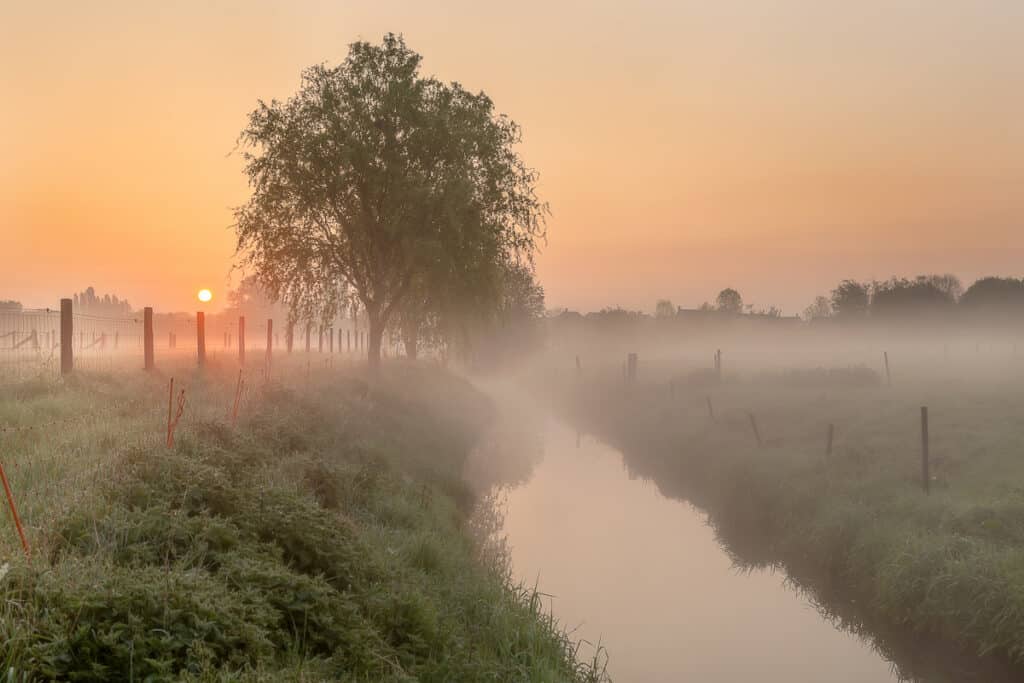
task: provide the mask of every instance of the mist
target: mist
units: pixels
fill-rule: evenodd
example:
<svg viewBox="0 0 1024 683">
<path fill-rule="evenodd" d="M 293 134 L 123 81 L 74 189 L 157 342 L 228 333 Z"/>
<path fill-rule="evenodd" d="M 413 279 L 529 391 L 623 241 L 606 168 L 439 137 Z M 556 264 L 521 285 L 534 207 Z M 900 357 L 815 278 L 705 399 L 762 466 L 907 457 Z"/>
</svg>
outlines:
<svg viewBox="0 0 1024 683">
<path fill-rule="evenodd" d="M 1024 281 L 1017 270 L 1021 217 L 1019 10 L 1007 4 L 880 9 L 797 0 L 787 3 L 558 7 L 532 2 L 440 12 L 424 5 L 18 8 L 0 52 L 11 65 L 0 162 L 0 502 L 0 657 L 10 681 L 666 682 L 999 683 L 1024 680 L 1024 443 Z"/>
</svg>

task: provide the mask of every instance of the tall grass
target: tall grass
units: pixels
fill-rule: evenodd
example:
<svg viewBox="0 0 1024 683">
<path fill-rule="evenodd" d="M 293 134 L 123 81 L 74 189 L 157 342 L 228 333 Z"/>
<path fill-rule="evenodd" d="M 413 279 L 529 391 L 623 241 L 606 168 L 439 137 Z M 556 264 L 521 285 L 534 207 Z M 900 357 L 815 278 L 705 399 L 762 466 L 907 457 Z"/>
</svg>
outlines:
<svg viewBox="0 0 1024 683">
<path fill-rule="evenodd" d="M 310 377 L 279 367 L 266 383 L 255 376 L 235 430 L 228 425 L 237 374 L 213 364 L 202 374 L 178 371 L 175 384 L 185 386 L 188 403 L 173 449 L 165 449 L 166 375 L 85 375 L 64 385 L 20 385 L 0 401 L 0 457 L 8 468 L 33 547 L 33 559 L 22 559 L 13 530 L 0 538 L 0 548 L 13 565 L 0 583 L 0 661 L 13 678 L 94 680 L 597 681 L 605 678 L 599 665 L 578 663 L 573 644 L 532 592 L 517 586 L 471 532 L 470 514 L 478 502 L 459 477 L 465 457 L 491 410 L 471 386 L 441 371 L 394 365 L 378 383 L 328 367 Z"/>
<path fill-rule="evenodd" d="M 790 375 L 774 383 L 764 376 L 733 378 L 711 386 L 679 383 L 669 391 L 667 378 L 648 370 L 647 380 L 627 388 L 611 371 L 557 383 L 544 379 L 544 389 L 558 392 L 561 406 L 579 426 L 619 446 L 631 471 L 654 480 L 663 493 L 694 502 L 709 512 L 709 520 L 740 567 L 780 567 L 805 588 L 830 597 L 844 616 L 855 615 L 883 634 L 883 650 L 903 633 L 910 639 L 995 659 L 976 662 L 980 668 L 1003 672 L 970 680 L 1018 680 L 1024 661 L 1024 437 L 1017 427 L 1023 395 L 1013 381 L 976 383 L 902 378 L 901 385 L 889 390 L 875 382 L 849 384 L 844 373 L 803 373 L 795 384 Z M 923 494 L 920 478 L 919 405 L 931 408 L 932 495 Z M 927 668 L 928 656 L 896 659 L 908 679 Z M 824 454 L 827 424 L 836 424 L 835 448 L 830 459 Z M 747 413 L 755 413 L 766 446 L 758 448 Z M 969 680 L 959 674 L 929 671 L 938 680 Z M 708 418 L 706 397 L 713 394 L 716 420 Z"/>
</svg>

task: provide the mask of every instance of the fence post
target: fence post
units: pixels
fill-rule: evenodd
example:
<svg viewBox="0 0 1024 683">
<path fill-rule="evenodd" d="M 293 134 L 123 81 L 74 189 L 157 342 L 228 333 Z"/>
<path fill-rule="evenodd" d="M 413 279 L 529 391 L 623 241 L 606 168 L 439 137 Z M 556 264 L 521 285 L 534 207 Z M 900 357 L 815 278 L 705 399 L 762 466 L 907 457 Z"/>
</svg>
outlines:
<svg viewBox="0 0 1024 683">
<path fill-rule="evenodd" d="M 834 424 L 830 423 L 828 426 L 827 433 L 826 456 L 831 456 L 833 448 L 834 430 Z"/>
<path fill-rule="evenodd" d="M 73 336 L 73 312 L 71 299 L 61 299 L 61 328 L 60 332 L 61 360 L 61 375 L 68 375 L 72 373 L 73 369 L 73 354 L 72 350 Z"/>
<path fill-rule="evenodd" d="M 205 366 L 206 360 L 205 333 L 205 313 L 201 311 L 196 313 L 197 347 L 197 358 L 199 367 Z"/>
<path fill-rule="evenodd" d="M 152 307 L 144 307 L 144 369 L 150 371 L 154 369 L 154 350 L 153 327 L 153 311 Z"/>
<path fill-rule="evenodd" d="M 273 338 L 273 319 L 267 319 L 267 330 L 266 353 L 266 360 L 268 367 L 272 359 Z"/>
<path fill-rule="evenodd" d="M 330 354 L 334 354 L 334 330 L 332 326 L 329 330 L 329 350 Z"/>
<path fill-rule="evenodd" d="M 244 365 L 245 363 L 246 344 L 245 335 L 245 316 L 240 316 L 238 320 L 238 345 L 239 361 L 240 365 Z"/>
<path fill-rule="evenodd" d="M 347 352 L 351 354 L 352 348 L 352 340 L 351 329 L 346 330 L 347 346 Z"/>
<path fill-rule="evenodd" d="M 925 494 L 930 494 L 929 453 L 928 414 L 928 408 L 922 405 L 921 410 L 921 416 L 922 474 L 922 484 Z"/>
<path fill-rule="evenodd" d="M 636 353 L 630 352 L 627 357 L 627 382 L 631 384 L 635 383 L 637 374 L 637 361 L 638 357 Z"/>
</svg>

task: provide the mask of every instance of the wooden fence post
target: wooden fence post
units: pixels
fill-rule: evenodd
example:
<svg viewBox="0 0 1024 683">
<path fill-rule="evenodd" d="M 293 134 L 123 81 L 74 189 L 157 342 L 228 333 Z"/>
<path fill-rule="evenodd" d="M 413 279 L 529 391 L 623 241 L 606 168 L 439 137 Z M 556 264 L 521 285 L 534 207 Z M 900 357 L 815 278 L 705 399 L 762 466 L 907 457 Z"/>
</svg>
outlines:
<svg viewBox="0 0 1024 683">
<path fill-rule="evenodd" d="M 240 316 L 238 320 L 238 345 L 239 361 L 240 365 L 245 365 L 245 351 L 246 347 L 245 334 L 245 316 Z"/>
<path fill-rule="evenodd" d="M 334 353 L 334 330 L 332 326 L 329 330 L 329 353 L 332 354 Z"/>
<path fill-rule="evenodd" d="M 929 451 L 928 414 L 927 407 L 921 406 L 921 443 L 922 449 L 921 453 L 922 461 L 922 484 L 925 494 L 930 494 Z"/>
<path fill-rule="evenodd" d="M 206 360 L 205 335 L 205 313 L 201 311 L 196 314 L 197 346 L 197 352 L 198 366 L 201 367 L 205 366 Z"/>
<path fill-rule="evenodd" d="M 267 330 L 266 353 L 266 362 L 269 368 L 272 359 L 273 339 L 273 319 L 267 319 Z"/>
<path fill-rule="evenodd" d="M 347 352 L 351 354 L 352 348 L 352 338 L 351 329 L 346 330 L 347 346 Z"/>
<path fill-rule="evenodd" d="M 144 307 L 144 370 L 149 371 L 154 370 L 154 350 L 153 327 L 153 311 L 152 307 Z"/>
<path fill-rule="evenodd" d="M 73 312 L 71 299 L 61 299 L 61 324 L 60 335 L 61 357 L 61 375 L 68 375 L 72 373 L 73 369 L 73 353 L 72 349 L 73 339 Z"/>
</svg>

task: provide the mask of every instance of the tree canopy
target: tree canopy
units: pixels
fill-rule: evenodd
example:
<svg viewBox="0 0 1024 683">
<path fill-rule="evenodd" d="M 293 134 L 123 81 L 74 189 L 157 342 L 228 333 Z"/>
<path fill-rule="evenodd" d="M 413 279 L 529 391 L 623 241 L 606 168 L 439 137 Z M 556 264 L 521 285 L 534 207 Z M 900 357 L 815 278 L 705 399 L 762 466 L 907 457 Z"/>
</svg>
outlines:
<svg viewBox="0 0 1024 683">
<path fill-rule="evenodd" d="M 1024 280 L 1014 278 L 986 277 L 980 279 L 971 285 L 963 294 L 960 299 L 960 305 L 966 311 L 977 314 L 988 315 L 1019 315 L 1024 312 Z"/>
<path fill-rule="evenodd" d="M 297 317 L 331 319 L 353 295 L 364 306 L 369 324 L 368 357 L 372 367 L 379 363 L 381 337 L 390 320 L 415 292 L 435 308 L 447 295 L 492 291 L 504 265 L 530 263 L 537 241 L 543 237 L 546 208 L 535 194 L 536 175 L 515 152 L 521 130 L 512 120 L 496 114 L 488 96 L 420 75 L 421 56 L 408 48 L 402 37 L 388 33 L 380 44 L 354 42 L 345 61 L 334 67 L 319 65 L 305 70 L 299 92 L 285 102 L 259 103 L 241 137 L 252 196 L 236 213 L 237 249 L 242 267 L 251 267 L 268 292 L 284 301 Z"/>
<path fill-rule="evenodd" d="M 737 290 L 730 288 L 726 288 L 719 293 L 716 299 L 717 310 L 730 313 L 739 314 L 743 312 L 743 301 L 741 296 Z"/>
<path fill-rule="evenodd" d="M 842 281 L 831 293 L 831 300 L 832 310 L 839 319 L 847 319 L 865 317 L 868 311 L 870 296 L 870 290 L 868 285 L 848 279 Z"/>
</svg>

